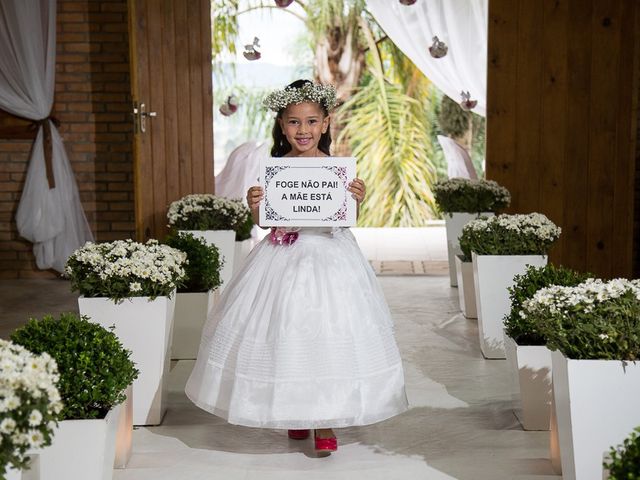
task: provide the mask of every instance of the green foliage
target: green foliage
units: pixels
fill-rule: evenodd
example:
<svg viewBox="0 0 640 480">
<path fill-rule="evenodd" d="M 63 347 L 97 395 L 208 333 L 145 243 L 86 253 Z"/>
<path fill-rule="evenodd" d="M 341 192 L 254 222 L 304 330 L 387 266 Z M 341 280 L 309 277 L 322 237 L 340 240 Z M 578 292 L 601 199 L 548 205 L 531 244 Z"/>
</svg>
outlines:
<svg viewBox="0 0 640 480">
<path fill-rule="evenodd" d="M 251 231 L 254 225 L 253 219 L 251 215 L 248 215 L 246 221 L 242 224 L 239 227 L 236 231 L 236 241 L 243 241 L 251 238 Z"/>
<path fill-rule="evenodd" d="M 537 329 L 536 323 L 530 318 L 519 315 L 525 301 L 531 299 L 539 289 L 553 285 L 572 286 L 580 284 L 592 275 L 581 273 L 560 266 L 556 267 L 552 263 L 542 267 L 528 266 L 525 274 L 514 276 L 514 285 L 509 289 L 511 308 L 510 313 L 506 316 L 504 321 L 506 334 L 512 338 L 520 345 L 546 345 L 547 340 Z"/>
<path fill-rule="evenodd" d="M 612 447 L 610 451 L 610 460 L 604 463 L 605 468 L 609 469 L 609 480 L 640 480 L 640 427 L 634 430 L 631 435 L 624 440 L 623 444 L 616 448 Z"/>
<path fill-rule="evenodd" d="M 370 47 L 369 66 L 365 84 L 341 108 L 339 114 L 345 124 L 337 143 L 348 140 L 353 154 L 358 160 L 358 174 L 369 187 L 367 198 L 361 206 L 359 224 L 363 226 L 410 226 L 423 225 L 434 216 L 435 205 L 430 186 L 435 182 L 435 168 L 431 160 L 428 117 L 425 113 L 425 98 L 421 101 L 412 96 L 420 97 L 427 91 L 424 76 L 404 76 L 404 82 L 398 80 L 394 74 L 401 66 L 397 65 L 386 74 L 383 65 L 392 65 L 399 54 L 395 50 L 386 48 L 378 50 L 369 30 L 367 36 Z"/>
<path fill-rule="evenodd" d="M 209 194 L 189 194 L 170 204 L 167 216 L 170 226 L 179 230 L 232 230 L 236 231 L 244 225 L 250 212 L 247 206 L 240 199 L 230 199 Z"/>
<path fill-rule="evenodd" d="M 453 100 L 446 95 L 442 95 L 441 105 L 438 117 L 438 122 L 441 129 L 445 134 L 453 138 L 460 137 L 464 135 L 472 126 L 472 113 L 463 110 L 458 103 Z"/>
<path fill-rule="evenodd" d="M 73 313 L 65 313 L 57 319 L 50 315 L 45 316 L 40 320 L 31 318 L 27 324 L 15 331 L 11 336 L 11 340 L 35 353 L 47 352 L 57 363 L 60 376 L 58 386 L 64 405 L 60 419 L 81 419 L 102 418 L 114 406 L 125 400 L 124 390 L 138 377 L 138 372 L 130 358 L 131 352 L 124 348 L 115 334 L 99 325 L 88 321 L 87 317 L 80 318 Z"/>
<path fill-rule="evenodd" d="M 593 291 L 587 295 L 588 301 L 580 301 L 577 295 L 569 295 L 577 299 L 563 301 L 561 306 L 553 308 L 544 308 L 534 312 L 525 311 L 531 318 L 540 333 L 547 338 L 547 346 L 552 350 L 560 350 L 567 358 L 581 360 L 594 359 L 607 360 L 640 361 L 640 300 L 637 293 L 630 289 L 617 296 L 600 300 L 607 295 L 607 287 L 602 287 L 599 292 Z M 580 289 L 582 284 L 573 289 Z"/>
<path fill-rule="evenodd" d="M 188 264 L 185 266 L 186 278 L 183 285 L 177 291 L 181 293 L 187 292 L 191 293 L 206 292 L 214 289 L 221 285 L 220 272 L 223 263 L 220 259 L 219 252 L 215 245 L 210 245 L 202 238 L 195 238 L 192 233 L 183 232 L 181 233 L 173 233 L 166 238 L 165 243 L 170 246 L 184 252 L 187 256 Z"/>
<path fill-rule="evenodd" d="M 526 215 L 510 215 L 504 214 L 494 217 L 481 217 L 468 223 L 463 227 L 462 234 L 459 239 L 459 244 L 467 262 L 473 251 L 478 255 L 546 255 L 551 246 L 559 237 L 561 230 L 542 214 L 534 213 Z"/>
<path fill-rule="evenodd" d="M 445 213 L 452 213 L 461 212 L 472 213 L 495 212 L 507 207 L 510 203 L 511 198 L 509 192 L 506 188 L 499 185 L 494 181 L 482 180 L 476 180 L 461 178 L 455 178 L 437 182 L 433 187 L 433 191 L 438 208 Z"/>
<path fill-rule="evenodd" d="M 238 34 L 238 23 L 237 19 L 238 11 L 238 0 L 212 0 L 211 7 L 213 12 L 212 21 L 212 62 L 214 66 L 218 63 L 217 60 L 225 53 L 236 54 L 235 42 Z"/>
</svg>

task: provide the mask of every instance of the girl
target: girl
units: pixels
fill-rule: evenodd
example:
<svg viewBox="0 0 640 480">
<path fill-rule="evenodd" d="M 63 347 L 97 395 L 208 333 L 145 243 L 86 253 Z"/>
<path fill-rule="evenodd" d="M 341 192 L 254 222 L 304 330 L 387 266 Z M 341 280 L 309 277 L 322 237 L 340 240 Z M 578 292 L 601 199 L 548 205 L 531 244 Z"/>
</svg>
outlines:
<svg viewBox="0 0 640 480">
<path fill-rule="evenodd" d="M 314 428 L 315 448 L 320 455 L 337 450 L 337 440 L 331 428 L 371 424 L 401 413 L 407 408 L 402 364 L 394 338 L 391 316 L 372 269 L 360 251 L 353 235 L 347 228 L 318 228 L 273 229 L 251 253 L 244 266 L 228 284 L 204 330 L 196 364 L 186 386 L 186 395 L 198 406 L 235 424 L 255 427 L 288 429 L 290 439 L 305 439 Z M 274 92 L 265 99 L 265 105 L 276 112 L 271 153 L 273 157 L 314 157 L 330 155 L 329 112 L 336 102 L 336 89 L 299 79 L 283 90 Z M 247 200 L 255 222 L 259 220 L 259 205 L 263 198 L 262 187 L 254 186 L 247 191 Z M 365 186 L 362 180 L 354 179 L 348 188 L 359 205 L 365 199 Z"/>
</svg>

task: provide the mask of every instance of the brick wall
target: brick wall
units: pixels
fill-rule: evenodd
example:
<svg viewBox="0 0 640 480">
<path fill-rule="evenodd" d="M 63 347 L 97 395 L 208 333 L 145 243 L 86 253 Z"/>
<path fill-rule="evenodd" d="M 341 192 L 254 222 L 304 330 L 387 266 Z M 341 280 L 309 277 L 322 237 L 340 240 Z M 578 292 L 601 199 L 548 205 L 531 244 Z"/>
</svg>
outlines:
<svg viewBox="0 0 640 480">
<path fill-rule="evenodd" d="M 133 130 L 131 122 L 127 0 L 88 0 L 80 1 L 58 0 L 57 38 L 56 91 L 54 114 L 61 122 L 60 130 L 76 177 L 84 210 L 97 241 L 134 237 L 133 167 L 132 154 Z M 57 275 L 52 271 L 38 271 L 31 251 L 31 244 L 19 238 L 15 224 L 15 213 L 25 177 L 31 141 L 0 140 L 0 278 L 8 278 Z"/>
</svg>

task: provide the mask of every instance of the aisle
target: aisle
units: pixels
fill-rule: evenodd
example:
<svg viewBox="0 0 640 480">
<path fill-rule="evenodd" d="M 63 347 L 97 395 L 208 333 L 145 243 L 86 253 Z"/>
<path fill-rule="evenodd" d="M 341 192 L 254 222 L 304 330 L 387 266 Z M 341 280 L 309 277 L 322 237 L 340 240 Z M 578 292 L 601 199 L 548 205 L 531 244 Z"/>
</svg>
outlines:
<svg viewBox="0 0 640 480">
<path fill-rule="evenodd" d="M 134 433 L 134 454 L 127 470 L 115 470 L 114 480 L 301 480 L 359 480 L 423 480 L 544 480 L 561 478 L 552 475 L 548 455 L 548 434 L 543 432 L 523 432 L 510 409 L 511 392 L 507 380 L 505 361 L 485 361 L 479 353 L 476 322 L 466 320 L 457 312 L 455 290 L 449 288 L 447 276 L 427 277 L 379 277 L 396 321 L 397 338 L 404 361 L 408 395 L 413 408 L 402 415 L 373 426 L 337 430 L 341 449 L 329 458 L 313 457 L 311 440 L 299 442 L 288 440 L 284 431 L 254 429 L 230 425 L 192 406 L 181 391 L 191 365 L 181 361 L 172 371 L 169 410 L 162 426 L 137 429 Z"/>
</svg>

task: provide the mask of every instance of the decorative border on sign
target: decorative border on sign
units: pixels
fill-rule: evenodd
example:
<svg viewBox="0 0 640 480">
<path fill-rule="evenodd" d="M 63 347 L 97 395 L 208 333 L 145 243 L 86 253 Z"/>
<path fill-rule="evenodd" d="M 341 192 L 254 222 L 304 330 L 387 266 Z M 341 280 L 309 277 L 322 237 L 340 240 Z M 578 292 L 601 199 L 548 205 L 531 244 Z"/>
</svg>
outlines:
<svg viewBox="0 0 640 480">
<path fill-rule="evenodd" d="M 287 218 L 282 216 L 273 209 L 268 200 L 267 194 L 265 196 L 265 219 L 268 221 L 286 221 L 291 220 Z M 287 166 L 267 166 L 265 169 L 265 192 L 268 187 L 270 180 L 276 175 L 280 172 L 291 167 Z"/>
<path fill-rule="evenodd" d="M 347 199 L 345 194 L 343 202 L 339 209 L 332 215 L 328 217 L 323 218 L 322 221 L 345 221 L 347 218 Z M 322 168 L 330 171 L 333 173 L 342 181 L 346 190 L 348 181 L 347 174 L 347 168 L 340 166 L 323 166 Z"/>
</svg>

